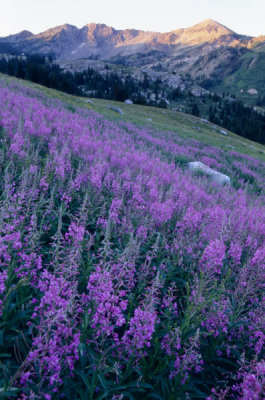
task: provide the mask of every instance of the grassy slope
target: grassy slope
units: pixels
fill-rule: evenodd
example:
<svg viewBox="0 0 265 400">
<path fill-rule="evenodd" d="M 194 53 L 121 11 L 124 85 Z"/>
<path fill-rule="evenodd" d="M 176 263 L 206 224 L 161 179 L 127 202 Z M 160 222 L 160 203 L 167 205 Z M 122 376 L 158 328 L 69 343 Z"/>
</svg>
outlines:
<svg viewBox="0 0 265 400">
<path fill-rule="evenodd" d="M 229 92 L 234 93 L 240 98 L 247 103 L 254 104 L 256 101 L 259 95 L 265 96 L 265 73 L 264 75 L 265 67 L 265 45 L 261 44 L 253 48 L 252 51 L 246 53 L 242 56 L 240 61 L 241 63 L 240 67 L 233 73 L 226 78 L 223 83 L 218 89 L 220 91 L 224 90 L 228 90 Z M 252 88 L 258 89 L 258 95 L 252 95 L 246 92 Z"/>
<path fill-rule="evenodd" d="M 87 102 L 85 98 L 70 95 L 32 83 L 4 75 L 0 74 L 0 78 L 10 81 L 16 79 L 20 84 L 38 89 L 52 97 L 58 98 L 65 103 L 67 107 L 71 108 L 76 107 L 91 109 L 103 115 L 108 119 L 113 121 L 117 121 L 131 122 L 140 126 L 150 126 L 158 131 L 168 131 L 177 132 L 180 137 L 191 139 L 195 139 L 209 145 L 228 151 L 232 150 L 258 158 L 265 161 L 265 146 L 248 140 L 228 131 L 228 137 L 220 134 L 222 128 L 190 115 L 170 110 L 144 106 L 138 105 L 128 105 L 123 103 L 112 101 L 96 99 L 90 99 L 94 103 Z M 121 115 L 109 109 L 108 105 L 113 105 L 117 106 L 123 110 L 124 115 Z"/>
</svg>

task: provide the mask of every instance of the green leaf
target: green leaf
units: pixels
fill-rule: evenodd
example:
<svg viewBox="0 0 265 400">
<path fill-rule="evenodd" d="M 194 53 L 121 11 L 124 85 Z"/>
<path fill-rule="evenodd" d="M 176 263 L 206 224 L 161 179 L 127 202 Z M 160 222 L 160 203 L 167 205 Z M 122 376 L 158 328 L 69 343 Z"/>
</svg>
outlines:
<svg viewBox="0 0 265 400">
<path fill-rule="evenodd" d="M 102 374 L 98 374 L 99 379 L 101 383 L 101 384 L 106 392 L 108 391 L 108 387 L 107 382 Z"/>
<path fill-rule="evenodd" d="M 4 329 L 0 330 L 0 345 L 4 345 L 4 330 L 2 330 Z"/>
<path fill-rule="evenodd" d="M 147 397 L 148 398 L 161 400 L 165 400 L 157 393 L 151 392 L 153 393 L 148 394 Z"/>
</svg>

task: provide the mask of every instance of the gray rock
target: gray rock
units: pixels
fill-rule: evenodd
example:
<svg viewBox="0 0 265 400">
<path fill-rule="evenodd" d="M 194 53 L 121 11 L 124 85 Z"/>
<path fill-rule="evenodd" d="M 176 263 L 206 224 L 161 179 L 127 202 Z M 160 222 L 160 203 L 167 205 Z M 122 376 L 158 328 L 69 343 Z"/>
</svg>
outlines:
<svg viewBox="0 0 265 400">
<path fill-rule="evenodd" d="M 229 135 L 228 134 L 225 130 L 221 130 L 220 133 L 225 136 Z"/>
<path fill-rule="evenodd" d="M 133 104 L 133 101 L 129 100 L 131 99 L 127 99 L 123 102 L 130 105 Z"/>
<path fill-rule="evenodd" d="M 191 94 L 196 97 L 201 97 L 202 95 L 202 93 L 199 89 L 195 88 L 191 90 Z"/>
<path fill-rule="evenodd" d="M 189 162 L 188 165 L 188 169 L 193 172 L 201 172 L 209 177 L 212 181 L 222 186 L 226 184 L 230 185 L 231 183 L 230 179 L 228 176 L 214 170 L 207 166 L 201 162 L 197 161 L 193 162 Z"/>
<path fill-rule="evenodd" d="M 234 102 L 237 100 L 229 96 L 226 96 L 225 99 L 226 100 L 230 102 Z"/>
<path fill-rule="evenodd" d="M 258 94 L 258 90 L 254 88 L 250 88 L 247 92 L 252 95 L 257 95 Z"/>
<path fill-rule="evenodd" d="M 118 113 L 121 115 L 124 115 L 123 111 L 118 107 L 116 106 L 107 106 L 109 109 Z"/>
<path fill-rule="evenodd" d="M 95 104 L 94 103 L 92 100 L 88 99 L 87 99 L 84 101 L 91 104 Z"/>
<path fill-rule="evenodd" d="M 193 89 L 192 87 L 191 94 L 196 97 L 201 97 L 205 96 L 205 94 L 209 93 L 208 91 L 202 88 L 198 87 L 194 87 Z"/>
<path fill-rule="evenodd" d="M 177 88 L 181 86 L 182 85 L 183 85 L 182 77 L 179 75 L 172 75 L 174 76 L 170 76 L 168 81 L 168 85 L 173 88 Z"/>
</svg>

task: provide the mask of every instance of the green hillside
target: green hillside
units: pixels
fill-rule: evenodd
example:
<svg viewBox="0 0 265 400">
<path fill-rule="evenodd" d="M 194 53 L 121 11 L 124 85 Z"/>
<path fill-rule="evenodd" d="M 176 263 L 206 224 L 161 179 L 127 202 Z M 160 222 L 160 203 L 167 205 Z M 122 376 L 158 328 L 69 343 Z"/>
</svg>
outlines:
<svg viewBox="0 0 265 400">
<path fill-rule="evenodd" d="M 244 139 L 205 120 L 171 110 L 72 96 L 26 82 L 0 76 L 0 296 L 0 399 L 88 400 L 140 400 L 225 399 L 263 399 L 265 394 L 264 304 L 265 224 L 265 147 Z M 195 159 L 210 168 L 196 169 Z"/>
<path fill-rule="evenodd" d="M 227 76 L 224 80 L 222 84 L 219 88 L 219 90 L 226 90 L 234 93 L 244 101 L 248 103 L 255 103 L 259 96 L 265 96 L 265 77 L 264 73 L 265 69 L 265 44 L 263 43 L 256 46 L 250 51 L 245 53 L 240 59 L 238 63 L 238 68 L 231 74 Z M 256 89 L 259 94 L 251 94 L 247 92 L 251 89 Z"/>
<path fill-rule="evenodd" d="M 171 110 L 133 104 L 129 105 L 119 102 L 97 99 L 88 99 L 70 95 L 26 81 L 0 74 L 0 79 L 5 79 L 10 82 L 15 81 L 27 87 L 37 88 L 50 96 L 61 100 L 67 108 L 74 111 L 74 107 L 87 108 L 92 109 L 112 121 L 119 121 L 130 122 L 140 126 L 149 126 L 158 131 L 168 131 L 177 132 L 180 137 L 194 139 L 206 144 L 228 151 L 234 150 L 240 153 L 249 155 L 265 161 L 265 147 L 258 143 L 246 139 L 226 130 L 227 136 L 221 135 L 222 128 L 203 119 L 195 117 L 191 115 Z M 125 115 L 121 115 L 109 108 L 109 106 L 114 106 L 119 107 Z"/>
</svg>

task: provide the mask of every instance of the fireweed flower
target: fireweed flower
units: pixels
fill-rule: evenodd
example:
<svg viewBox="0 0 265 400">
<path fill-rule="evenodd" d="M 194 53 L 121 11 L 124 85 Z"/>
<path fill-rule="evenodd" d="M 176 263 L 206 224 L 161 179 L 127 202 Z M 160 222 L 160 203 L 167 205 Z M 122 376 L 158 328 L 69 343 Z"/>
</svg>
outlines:
<svg viewBox="0 0 265 400">
<path fill-rule="evenodd" d="M 257 249 L 254 255 L 250 261 L 250 265 L 253 267 L 258 266 L 264 268 L 264 272 L 265 270 L 265 247 L 262 247 Z"/>
<path fill-rule="evenodd" d="M 110 209 L 110 217 L 113 222 L 118 223 L 119 221 L 119 216 L 122 206 L 122 200 L 120 199 L 114 199 L 112 202 Z"/>
<path fill-rule="evenodd" d="M 178 375 L 182 378 L 182 382 L 184 385 L 187 379 L 188 379 L 189 373 L 193 371 L 197 373 L 201 372 L 204 363 L 201 355 L 199 351 L 199 331 L 197 331 L 196 335 L 190 339 L 188 343 L 182 343 L 179 327 L 169 332 L 169 334 L 165 335 L 161 342 L 161 348 L 172 360 L 172 368 L 169 376 L 171 380 Z"/>
<path fill-rule="evenodd" d="M 2 315 L 2 306 L 3 302 L 1 298 L 2 297 L 1 295 L 4 293 L 5 289 L 5 282 L 7 278 L 7 271 L 2 271 L 4 272 L 0 272 L 0 316 Z"/>
<path fill-rule="evenodd" d="M 212 333 L 214 337 L 224 334 L 228 332 L 229 317 L 231 314 L 231 306 L 229 300 L 225 298 L 221 298 L 218 302 L 216 301 L 213 302 L 212 307 L 203 310 L 203 314 L 206 319 L 202 321 L 201 325 L 208 333 Z"/>
<path fill-rule="evenodd" d="M 239 394 L 241 400 L 259 400 L 265 398 L 265 361 L 263 360 L 257 363 L 256 365 L 252 366 L 251 370 L 241 373 L 243 381 L 240 385 L 235 385 L 234 388 Z"/>
<path fill-rule="evenodd" d="M 40 304 L 36 306 L 32 316 L 33 320 L 32 324 L 39 334 L 33 338 L 32 345 L 32 349 L 28 355 L 27 361 L 30 365 L 34 363 L 38 368 L 44 379 L 51 387 L 62 382 L 60 377 L 61 371 L 67 368 L 71 371 L 73 370 L 75 361 L 79 358 L 78 353 L 78 349 L 80 334 L 75 328 L 77 321 L 78 313 L 75 306 L 75 286 L 72 282 L 68 282 L 62 277 L 58 278 L 52 274 L 44 270 L 38 285 L 38 289 L 44 294 L 41 298 Z M 35 371 L 31 367 L 30 374 L 26 378 L 34 377 Z M 26 379 L 24 375 L 22 379 Z"/>
<path fill-rule="evenodd" d="M 133 317 L 129 320 L 129 329 L 127 330 L 122 338 L 122 342 L 130 355 L 137 355 L 142 348 L 146 347 L 150 347 L 151 343 L 152 336 L 155 330 L 155 325 L 157 317 L 156 312 L 153 310 L 149 311 L 149 310 L 139 307 L 135 309 Z"/>
<path fill-rule="evenodd" d="M 83 241 L 85 231 L 84 227 L 79 225 L 74 222 L 72 222 L 69 227 L 68 230 L 68 231 L 65 235 L 66 240 L 69 242 L 72 240 L 75 243 L 79 243 Z"/>
<path fill-rule="evenodd" d="M 10 151 L 14 154 L 22 158 L 25 158 L 26 153 L 23 148 L 24 148 L 25 142 L 24 138 L 21 133 L 16 133 L 13 139 L 13 141 L 10 147 Z"/>
<path fill-rule="evenodd" d="M 205 249 L 203 253 L 202 257 L 200 261 L 200 264 L 205 271 L 209 270 L 217 274 L 221 274 L 221 267 L 222 267 L 225 256 L 226 247 L 225 246 L 220 240 L 216 239 L 211 241 L 210 242 Z"/>
<path fill-rule="evenodd" d="M 187 208 L 186 213 L 183 219 L 179 224 L 180 229 L 186 230 L 184 229 L 190 230 L 194 233 L 198 230 L 201 224 L 202 218 L 203 217 L 202 212 L 195 210 L 192 206 Z"/>
<path fill-rule="evenodd" d="M 165 294 L 162 300 L 161 306 L 161 310 L 165 313 L 171 316 L 169 317 L 172 318 L 179 316 L 178 315 L 178 307 L 176 299 L 176 295 L 174 293 L 174 287 L 171 287 L 168 292 L 168 293 Z"/>
<path fill-rule="evenodd" d="M 42 259 L 40 255 L 38 255 L 34 252 L 27 254 L 25 252 L 22 252 L 18 253 L 18 265 L 15 269 L 16 273 L 19 278 L 32 278 L 32 284 L 36 285 L 38 282 L 38 274 L 42 269 Z"/>
<path fill-rule="evenodd" d="M 231 258 L 234 265 L 239 265 L 240 263 L 242 252 L 242 247 L 239 243 L 235 242 L 232 242 L 230 245 L 230 247 L 228 253 Z"/>
<path fill-rule="evenodd" d="M 173 205 L 171 201 L 170 200 L 164 203 L 156 202 L 154 202 L 151 206 L 150 211 L 152 216 L 157 223 L 162 224 L 167 222 L 171 219 L 173 210 Z"/>
<path fill-rule="evenodd" d="M 48 182 L 47 181 L 45 176 L 41 178 L 39 182 L 39 188 L 43 190 L 45 193 L 48 190 L 49 186 Z"/>
<path fill-rule="evenodd" d="M 98 266 L 95 272 L 90 275 L 89 282 L 87 286 L 88 294 L 88 298 L 92 303 L 92 328 L 94 328 L 97 336 L 104 335 L 104 334 L 108 336 L 114 333 L 115 329 L 122 326 L 125 322 L 125 319 L 123 314 L 127 307 L 127 300 L 124 298 L 125 292 L 120 290 L 116 291 L 112 279 L 111 273 Z"/>
</svg>

